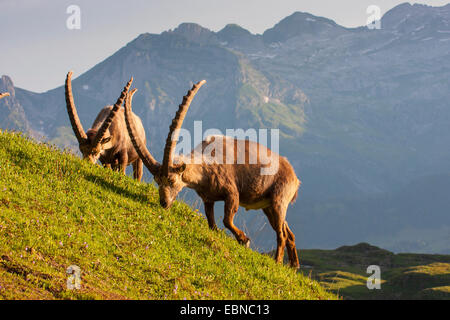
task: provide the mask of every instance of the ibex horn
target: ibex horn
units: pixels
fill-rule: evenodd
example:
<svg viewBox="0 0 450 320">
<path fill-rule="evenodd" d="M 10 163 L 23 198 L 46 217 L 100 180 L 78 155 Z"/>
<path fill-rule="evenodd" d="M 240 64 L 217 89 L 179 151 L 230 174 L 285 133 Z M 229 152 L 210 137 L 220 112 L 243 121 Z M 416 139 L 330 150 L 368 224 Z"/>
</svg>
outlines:
<svg viewBox="0 0 450 320">
<path fill-rule="evenodd" d="M 97 133 L 94 140 L 93 141 L 91 146 L 94 149 L 99 145 L 101 141 L 104 137 L 106 132 L 110 126 L 117 112 L 123 103 L 126 96 L 127 96 L 128 92 L 129 89 L 133 81 L 133 76 L 128 82 L 121 93 L 121 94 L 116 102 L 107 118 L 105 120 L 100 128 Z"/>
<path fill-rule="evenodd" d="M 88 138 L 83 128 L 79 118 L 77 112 L 74 101 L 72 91 L 71 78 L 73 73 L 71 70 L 67 75 L 65 85 L 65 89 L 66 105 L 70 120 L 73 129 L 76 137 L 80 145 Z"/>
<path fill-rule="evenodd" d="M 125 102 L 125 119 L 129 135 L 135 149 L 139 156 L 142 160 L 144 164 L 148 169 L 154 176 L 158 174 L 160 167 L 160 165 L 151 154 L 139 137 L 133 116 L 132 109 L 132 99 L 137 89 L 133 89 L 127 96 Z"/>
<path fill-rule="evenodd" d="M 179 130 L 181 127 L 186 114 L 191 103 L 194 97 L 202 85 L 203 85 L 207 82 L 204 79 L 193 86 L 191 90 L 188 91 L 187 95 L 183 97 L 183 101 L 179 106 L 178 110 L 171 124 L 164 151 L 163 161 L 162 165 L 163 175 L 167 176 L 169 171 L 169 167 L 173 165 L 173 160 L 172 158 L 174 150 L 178 141 L 179 134 Z"/>
</svg>

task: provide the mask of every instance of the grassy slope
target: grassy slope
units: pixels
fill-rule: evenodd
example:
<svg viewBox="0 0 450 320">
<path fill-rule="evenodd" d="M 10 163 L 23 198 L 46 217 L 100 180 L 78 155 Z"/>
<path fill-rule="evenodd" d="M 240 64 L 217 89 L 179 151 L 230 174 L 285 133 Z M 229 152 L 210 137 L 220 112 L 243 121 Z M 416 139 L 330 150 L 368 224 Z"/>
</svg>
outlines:
<svg viewBox="0 0 450 320">
<path fill-rule="evenodd" d="M 311 267 L 309 271 L 303 269 L 305 273 L 311 272 L 313 277 L 320 281 L 324 287 L 341 295 L 345 298 L 356 299 L 450 299 L 450 255 L 414 254 L 397 254 L 363 243 L 353 246 L 346 246 L 333 250 L 301 250 L 302 258 L 302 263 Z M 365 271 L 369 265 L 379 265 L 381 270 L 381 290 L 368 290 L 366 284 L 368 275 Z"/>
<path fill-rule="evenodd" d="M 153 185 L 138 183 L 129 178 L 83 161 L 70 154 L 64 154 L 50 146 L 36 144 L 15 134 L 2 132 L 0 136 L 0 299 L 57 299 L 64 298 L 87 299 L 318 299 L 336 299 L 335 295 L 328 293 L 318 284 L 284 266 L 277 265 L 270 257 L 254 252 L 241 246 L 223 231 L 217 232 L 209 230 L 203 215 L 178 201 L 169 212 L 159 208 L 157 190 Z M 80 266 L 82 273 L 81 290 L 66 290 L 66 269 L 71 265 Z"/>
</svg>

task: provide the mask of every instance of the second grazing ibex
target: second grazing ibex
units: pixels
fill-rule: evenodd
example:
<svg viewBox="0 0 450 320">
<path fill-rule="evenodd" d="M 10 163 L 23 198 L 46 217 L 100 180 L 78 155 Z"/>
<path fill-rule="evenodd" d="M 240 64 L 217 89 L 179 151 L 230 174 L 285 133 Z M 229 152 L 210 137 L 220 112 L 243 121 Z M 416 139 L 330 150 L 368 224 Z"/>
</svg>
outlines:
<svg viewBox="0 0 450 320">
<path fill-rule="evenodd" d="M 140 181 L 143 174 L 143 163 L 132 144 L 127 131 L 124 118 L 124 109 L 121 107 L 131 85 L 132 79 L 128 82 L 114 106 L 108 106 L 103 108 L 98 115 L 91 128 L 86 133 L 84 130 L 79 119 L 73 98 L 71 80 L 72 72 L 68 72 L 65 85 L 66 104 L 71 124 L 79 144 L 80 150 L 84 158 L 94 163 L 98 160 L 106 167 L 121 171 L 125 173 L 126 167 L 131 164 L 133 165 L 133 172 L 134 178 Z M 131 114 L 136 124 L 136 134 L 142 141 L 146 141 L 145 132 L 141 119 L 134 114 Z"/>
<path fill-rule="evenodd" d="M 125 101 L 125 118 L 130 137 L 137 152 L 159 186 L 160 204 L 166 209 L 170 207 L 178 194 L 184 187 L 193 188 L 203 201 L 208 222 L 210 229 L 217 229 L 214 217 L 214 204 L 217 200 L 225 202 L 223 223 L 234 235 L 239 242 L 248 246 L 250 241 L 243 231 L 239 230 L 233 223 L 233 219 L 240 206 L 249 209 L 262 209 L 266 215 L 277 236 L 276 262 L 281 262 L 283 258 L 286 244 L 291 267 L 299 268 L 299 263 L 295 243 L 295 236 L 289 228 L 285 219 L 288 205 L 296 199 L 300 182 L 287 159 L 280 156 L 258 143 L 224 136 L 216 136 L 207 138 L 188 155 L 173 156 L 174 151 L 185 115 L 194 96 L 205 81 L 201 81 L 193 86 L 181 103 L 175 117 L 172 121 L 165 146 L 162 165 L 156 161 L 146 147 L 145 143 L 139 136 L 137 127 L 132 115 L 131 104 L 134 91 L 130 92 Z M 210 149 L 213 143 L 223 147 L 215 150 L 215 154 L 223 151 L 222 155 L 205 156 L 204 151 Z M 276 160 L 278 170 L 272 174 L 264 175 L 260 173 L 262 169 L 272 166 Z M 232 162 L 227 158 L 230 153 L 234 156 Z M 240 155 L 241 159 L 245 155 L 243 163 L 236 160 Z M 261 157 L 262 153 L 267 157 L 263 162 Z M 200 162 L 197 158 L 199 151 L 201 155 Z M 249 159 L 257 159 L 251 163 Z"/>
</svg>

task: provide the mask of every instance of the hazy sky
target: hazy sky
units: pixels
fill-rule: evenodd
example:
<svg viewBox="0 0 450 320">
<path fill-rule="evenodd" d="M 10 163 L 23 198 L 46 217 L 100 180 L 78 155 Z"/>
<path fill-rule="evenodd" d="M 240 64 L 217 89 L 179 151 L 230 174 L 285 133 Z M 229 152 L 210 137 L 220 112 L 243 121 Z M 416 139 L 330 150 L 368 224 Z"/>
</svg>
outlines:
<svg viewBox="0 0 450 320">
<path fill-rule="evenodd" d="M 329 18 L 346 27 L 351 27 L 365 25 L 368 17 L 366 10 L 369 5 L 378 5 L 383 13 L 395 6 L 406 1 L 386 0 L 222 0 L 129 0 L 125 1 L 111 0 L 0 0 L 0 75 L 9 75 L 16 86 L 38 92 L 49 90 L 63 84 L 67 71 L 72 69 L 75 73 L 75 77 L 86 71 L 144 32 L 157 33 L 174 28 L 183 22 L 194 22 L 214 31 L 221 30 L 227 23 L 236 23 L 254 33 L 261 33 L 297 10 Z M 69 16 L 66 12 L 69 5 L 78 5 L 81 10 L 81 30 L 69 30 L 65 24 Z M 434 6 L 446 5 L 450 0 L 424 0 L 417 2 Z"/>
</svg>

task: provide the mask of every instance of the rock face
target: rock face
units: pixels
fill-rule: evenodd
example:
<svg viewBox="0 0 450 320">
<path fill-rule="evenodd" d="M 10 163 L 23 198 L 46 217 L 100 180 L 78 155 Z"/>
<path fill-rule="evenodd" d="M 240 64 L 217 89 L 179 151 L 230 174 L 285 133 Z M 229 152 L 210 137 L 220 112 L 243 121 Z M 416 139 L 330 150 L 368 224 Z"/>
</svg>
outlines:
<svg viewBox="0 0 450 320">
<path fill-rule="evenodd" d="M 20 131 L 30 133 L 30 126 L 26 116 L 23 108 L 19 101 L 16 97 L 16 92 L 12 81 L 9 77 L 4 75 L 0 79 L 0 93 L 9 92 L 11 95 L 0 100 L 0 128 L 5 129 Z"/>
<path fill-rule="evenodd" d="M 225 133 L 226 128 L 277 128 L 281 130 L 280 153 L 288 157 L 302 181 L 299 199 L 288 215 L 288 221 L 292 221 L 300 246 L 334 246 L 348 242 L 368 241 L 389 248 L 400 248 L 393 239 L 389 244 L 383 243 L 383 221 L 377 220 L 378 212 L 372 198 L 381 199 L 418 179 L 450 171 L 450 149 L 445 137 L 450 136 L 450 5 L 439 7 L 403 4 L 386 13 L 382 20 L 380 30 L 370 30 L 364 27 L 347 29 L 328 19 L 297 11 L 261 35 L 255 35 L 236 25 L 229 25 L 217 33 L 195 24 L 184 23 L 174 30 L 159 34 L 142 34 L 110 57 L 73 81 L 75 102 L 84 127 L 88 129 L 101 107 L 113 103 L 131 74 L 135 80 L 133 85 L 139 89 L 133 104 L 134 111 L 141 117 L 147 130 L 148 144 L 155 156 L 160 158 L 170 122 L 182 97 L 195 81 L 206 79 L 207 83 L 196 97 L 184 123 L 185 128 L 192 130 L 194 120 L 203 120 L 203 129 L 216 128 Z M 9 114 L 0 114 L 0 125 L 4 128 L 16 123 L 9 118 L 18 116 L 23 126 L 48 137 L 62 146 L 73 145 L 68 118 L 64 106 L 64 87 L 38 94 L 17 88 L 14 97 L 0 101 L 1 106 L 16 100 L 16 107 L 9 106 Z M 408 213 L 395 201 L 389 201 L 393 207 L 383 208 L 383 218 L 393 214 L 393 225 L 399 226 L 390 235 L 401 231 L 401 221 L 409 221 L 411 228 L 420 228 L 423 223 L 418 212 L 413 220 L 408 220 Z M 433 218 L 446 215 L 446 209 L 434 206 Z M 438 219 L 426 225 L 431 231 L 443 221 Z M 266 230 L 261 235 L 260 247 L 269 248 L 272 244 L 263 241 Z M 433 248 L 433 236 L 426 238 L 427 248 Z M 265 217 L 252 220 L 258 229 Z M 412 247 L 407 248 L 414 251 L 415 240 L 409 235 Z M 435 202 L 430 198 L 425 198 L 422 203 Z"/>
</svg>

